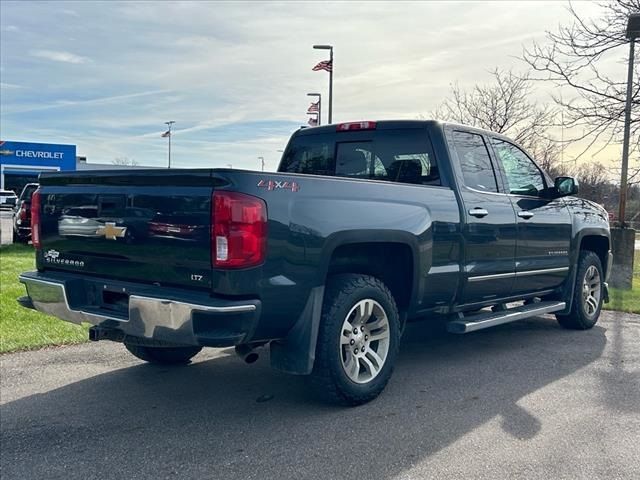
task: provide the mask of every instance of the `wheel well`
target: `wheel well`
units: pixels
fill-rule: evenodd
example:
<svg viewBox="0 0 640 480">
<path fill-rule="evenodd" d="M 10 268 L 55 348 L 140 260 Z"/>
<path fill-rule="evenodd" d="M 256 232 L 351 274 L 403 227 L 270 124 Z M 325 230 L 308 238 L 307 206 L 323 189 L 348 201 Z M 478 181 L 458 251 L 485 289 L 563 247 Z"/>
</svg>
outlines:
<svg viewBox="0 0 640 480">
<path fill-rule="evenodd" d="M 412 251 L 408 245 L 399 243 L 383 243 L 373 242 L 342 245 L 335 249 L 331 258 L 328 270 L 328 275 L 344 273 L 359 273 L 373 276 L 380 279 L 390 290 L 400 311 L 406 310 L 410 302 L 413 285 L 413 262 Z"/>
<path fill-rule="evenodd" d="M 600 259 L 603 269 L 606 270 L 607 266 L 608 255 L 609 247 L 609 241 L 607 237 L 594 235 L 592 236 L 585 236 L 582 240 L 580 246 L 580 250 L 588 250 L 593 252 L 597 254 Z M 605 271 L 605 275 L 609 272 Z"/>
</svg>

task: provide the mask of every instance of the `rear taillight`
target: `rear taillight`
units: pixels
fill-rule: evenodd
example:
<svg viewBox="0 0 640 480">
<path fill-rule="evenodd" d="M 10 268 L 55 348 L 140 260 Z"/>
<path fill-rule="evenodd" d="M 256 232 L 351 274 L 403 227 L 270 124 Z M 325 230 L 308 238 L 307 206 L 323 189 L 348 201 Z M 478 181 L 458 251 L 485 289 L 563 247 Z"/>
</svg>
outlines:
<svg viewBox="0 0 640 480">
<path fill-rule="evenodd" d="M 216 191 L 213 195 L 212 204 L 212 262 L 214 267 L 221 268 L 244 268 L 258 265 L 264 262 L 266 254 L 267 219 L 267 211 L 265 202 L 259 198 L 236 192 Z"/>
<path fill-rule="evenodd" d="M 36 190 L 33 194 L 31 198 L 31 231 L 32 243 L 35 249 L 41 249 L 40 235 L 41 217 L 41 195 L 39 190 Z"/>
</svg>

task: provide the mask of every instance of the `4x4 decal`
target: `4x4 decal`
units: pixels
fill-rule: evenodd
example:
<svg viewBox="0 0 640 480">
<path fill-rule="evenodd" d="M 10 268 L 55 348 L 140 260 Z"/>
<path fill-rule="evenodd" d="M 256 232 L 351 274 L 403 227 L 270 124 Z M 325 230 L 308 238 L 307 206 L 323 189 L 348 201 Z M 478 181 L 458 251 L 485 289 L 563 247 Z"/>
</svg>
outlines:
<svg viewBox="0 0 640 480">
<path fill-rule="evenodd" d="M 300 190 L 300 186 L 295 182 L 284 181 L 266 180 L 260 180 L 257 185 L 257 186 L 261 188 L 265 188 L 269 191 L 279 189 L 287 189 L 293 192 L 297 192 Z"/>
</svg>

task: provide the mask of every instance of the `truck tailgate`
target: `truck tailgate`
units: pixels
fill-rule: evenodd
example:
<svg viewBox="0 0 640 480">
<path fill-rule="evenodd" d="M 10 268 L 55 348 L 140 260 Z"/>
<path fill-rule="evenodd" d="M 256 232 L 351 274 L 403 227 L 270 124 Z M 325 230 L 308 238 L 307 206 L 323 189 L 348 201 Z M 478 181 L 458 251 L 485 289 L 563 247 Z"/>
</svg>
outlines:
<svg viewBox="0 0 640 480">
<path fill-rule="evenodd" d="M 210 170 L 120 170 L 115 172 L 82 172 L 41 176 L 41 248 L 38 261 L 39 267 L 127 280 L 211 289 L 211 197 L 215 184 L 222 181 L 213 177 Z"/>
</svg>

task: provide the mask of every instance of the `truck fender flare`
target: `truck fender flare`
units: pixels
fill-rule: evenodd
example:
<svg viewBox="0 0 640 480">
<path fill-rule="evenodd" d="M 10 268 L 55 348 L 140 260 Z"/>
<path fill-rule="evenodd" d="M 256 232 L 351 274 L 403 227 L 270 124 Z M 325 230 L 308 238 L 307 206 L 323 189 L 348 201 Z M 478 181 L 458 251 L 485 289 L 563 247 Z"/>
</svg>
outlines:
<svg viewBox="0 0 640 480">
<path fill-rule="evenodd" d="M 411 305 L 415 305 L 416 296 L 419 288 L 419 276 L 421 271 L 428 271 L 431 266 L 431 254 L 418 255 L 420 250 L 417 237 L 412 233 L 404 231 L 381 229 L 368 229 L 366 230 L 353 230 L 341 232 L 337 232 L 327 237 L 320 256 L 322 260 L 318 270 L 319 272 L 318 283 L 324 284 L 328 274 L 330 261 L 336 249 L 342 246 L 351 244 L 368 243 L 392 243 L 406 245 L 410 249 L 414 267 L 413 271 L 411 299 Z"/>
</svg>

